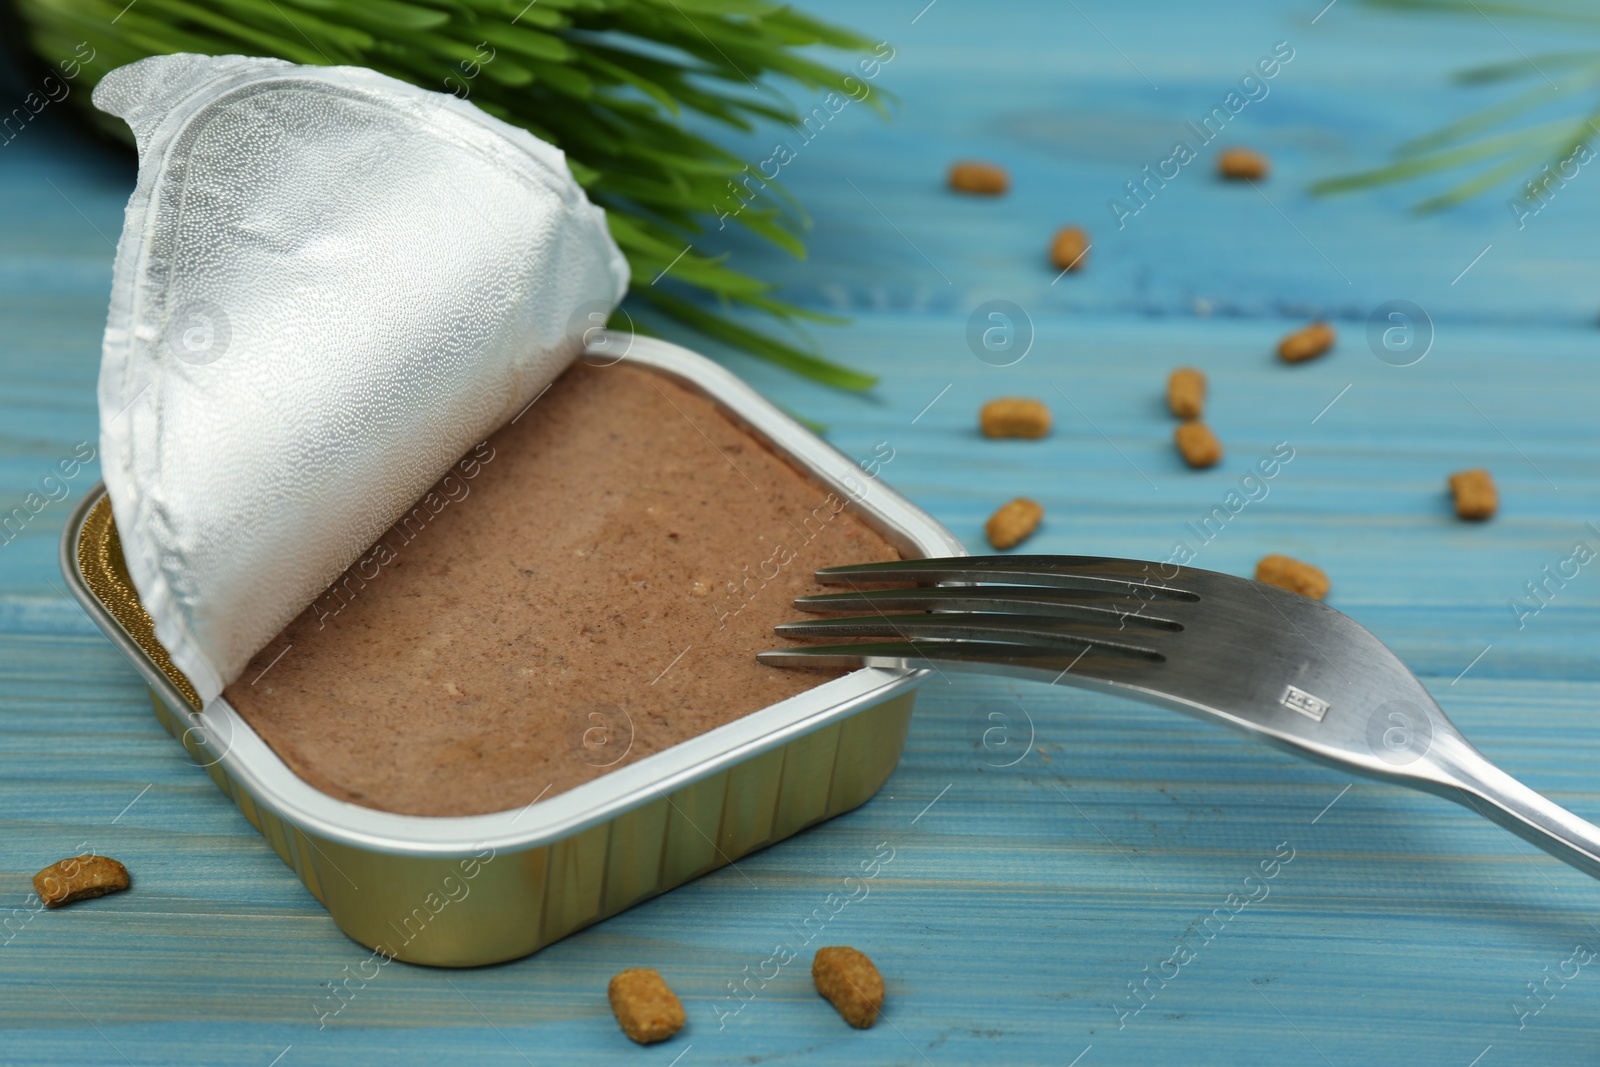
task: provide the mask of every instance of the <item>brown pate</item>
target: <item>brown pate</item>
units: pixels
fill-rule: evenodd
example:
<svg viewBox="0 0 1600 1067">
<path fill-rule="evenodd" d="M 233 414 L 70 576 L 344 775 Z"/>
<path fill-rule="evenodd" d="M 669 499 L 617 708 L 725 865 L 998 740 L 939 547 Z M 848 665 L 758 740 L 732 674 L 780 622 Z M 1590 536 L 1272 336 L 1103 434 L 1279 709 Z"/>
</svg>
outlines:
<svg viewBox="0 0 1600 1067">
<path fill-rule="evenodd" d="M 777 645 L 772 625 L 795 616 L 791 598 L 822 590 L 811 578 L 817 567 L 898 558 L 895 549 L 856 518 L 856 507 L 799 472 L 701 396 L 662 375 L 624 365 L 597 369 L 577 363 L 537 403 L 474 450 L 325 594 L 287 627 L 224 693 L 229 702 L 299 776 L 335 798 L 404 815 L 458 816 L 514 809 L 557 793 L 820 684 L 824 674 L 760 666 L 754 654 Z"/>
</svg>

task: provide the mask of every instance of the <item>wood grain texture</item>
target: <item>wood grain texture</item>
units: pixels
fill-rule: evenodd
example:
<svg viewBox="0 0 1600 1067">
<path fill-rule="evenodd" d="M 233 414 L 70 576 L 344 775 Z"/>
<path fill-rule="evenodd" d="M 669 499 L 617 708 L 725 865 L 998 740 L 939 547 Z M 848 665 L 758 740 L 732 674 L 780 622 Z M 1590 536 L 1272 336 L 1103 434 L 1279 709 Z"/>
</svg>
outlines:
<svg viewBox="0 0 1600 1067">
<path fill-rule="evenodd" d="M 1584 944 L 1600 949 L 1595 883 L 1451 804 L 1303 763 L 1171 713 L 1068 689 L 960 677 L 924 688 L 900 770 L 864 808 L 513 964 L 465 973 L 389 965 L 321 1030 L 312 1004 L 363 958 L 237 811 L 155 723 L 139 679 L 65 597 L 54 558 L 69 500 L 49 505 L 0 555 L 0 922 L 0 1063 L 584 1063 L 1121 1064 L 1497 1064 L 1591 1062 L 1600 975 L 1587 966 L 1520 1027 L 1511 1003 Z M 1048 516 L 1029 549 L 1163 558 L 1277 441 L 1296 458 L 1196 556 L 1197 565 L 1244 575 L 1273 550 L 1314 561 L 1333 577 L 1331 601 L 1389 641 L 1491 759 L 1580 815 L 1600 819 L 1600 571 L 1585 569 L 1522 627 L 1507 603 L 1600 523 L 1600 376 L 1595 367 L 1600 179 L 1586 174 L 1519 232 L 1496 197 L 1423 222 L 1405 216 L 1410 190 L 1318 202 L 1303 193 L 1310 179 L 1380 161 L 1387 147 L 1493 96 L 1445 85 L 1448 70 L 1513 54 L 1489 24 L 1382 17 L 1354 6 L 1253 1 L 1229 6 L 936 2 L 861 7 L 831 0 L 809 6 L 893 41 L 897 55 L 874 83 L 901 98 L 892 125 L 851 104 L 783 172 L 814 214 L 813 257 L 801 264 L 722 232 L 706 241 L 782 282 L 787 296 L 856 317 L 818 335 L 830 356 L 884 375 L 874 394 L 843 397 L 727 352 L 725 360 L 786 406 L 830 423 L 832 441 L 863 458 L 882 440 L 895 450 L 882 475 L 976 547 L 992 508 L 1016 494 L 1040 500 Z M 0 505 L 10 508 L 97 426 L 94 388 L 112 252 L 132 174 L 130 162 L 82 143 L 48 110 L 0 153 Z M 816 944 L 853 944 L 873 956 L 889 986 L 883 1020 L 853 1033 L 810 988 L 808 950 L 720 1029 L 729 991 L 885 841 L 895 858 Z M 1281 39 L 1297 56 L 1229 133 L 1274 158 L 1265 192 L 1213 182 L 1204 156 L 1117 232 L 1104 204 Z M 630 965 L 660 968 L 685 1003 L 690 1023 L 672 1043 L 633 1048 L 609 1017 L 606 980 Z M 89 847 L 127 863 L 133 891 L 46 914 L 25 909 L 34 870 Z M 1207 417 L 1228 450 L 1217 469 L 1188 472 L 1171 449 L 1164 376 L 1187 363 L 1211 377 Z M 1367 350 L 1365 316 L 1390 298 L 1422 304 L 1438 327 L 1434 349 L 1415 367 L 1390 367 Z M 965 334 L 972 309 L 995 297 L 1022 305 L 1037 335 L 1027 359 L 1002 369 L 973 358 Z M 1057 415 L 1044 441 L 983 441 L 976 407 L 995 395 L 1040 395 Z M 1013 193 L 997 201 L 959 200 L 941 187 L 945 164 L 960 156 L 990 157 L 1012 169 Z M 1487 525 L 1453 520 L 1445 476 L 1481 464 L 1496 474 L 1503 511 Z M 1333 316 L 1342 340 L 1329 357 L 1287 368 L 1272 356 L 1278 336 L 1315 313 Z M 1285 842 L 1295 858 L 1207 944 L 1190 932 Z M 1066 222 L 1081 222 L 1096 240 L 1090 266 L 1053 284 L 1046 242 Z M 1136 1016 L 1128 987 L 1169 957 L 1181 937 L 1199 950 Z M 1526 53 L 1571 46 L 1547 30 L 1496 20 Z M 732 142 L 756 162 L 782 131 Z"/>
</svg>

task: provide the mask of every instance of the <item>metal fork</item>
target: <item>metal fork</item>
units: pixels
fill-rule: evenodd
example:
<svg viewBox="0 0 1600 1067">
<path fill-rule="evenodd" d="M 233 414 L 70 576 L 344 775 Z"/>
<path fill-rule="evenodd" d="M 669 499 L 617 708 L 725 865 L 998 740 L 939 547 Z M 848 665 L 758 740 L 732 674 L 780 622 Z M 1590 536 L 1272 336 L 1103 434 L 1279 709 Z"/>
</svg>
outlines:
<svg viewBox="0 0 1600 1067">
<path fill-rule="evenodd" d="M 1463 737 L 1414 674 L 1373 634 L 1334 608 L 1288 591 L 1230 575 L 1173 565 L 1102 557 L 1023 555 L 910 560 L 829 568 L 816 572 L 819 583 L 856 586 L 852 592 L 798 598 L 799 609 L 847 616 L 781 624 L 776 631 L 787 637 L 870 637 L 877 642 L 793 647 L 758 654 L 761 661 L 780 666 L 955 669 L 1035 679 L 1115 693 L 1221 723 L 1315 761 L 1431 792 L 1463 804 L 1593 877 L 1600 877 L 1600 829 L 1551 802 L 1493 765 Z M 921 583 L 920 587 L 860 589 L 876 583 Z"/>
</svg>

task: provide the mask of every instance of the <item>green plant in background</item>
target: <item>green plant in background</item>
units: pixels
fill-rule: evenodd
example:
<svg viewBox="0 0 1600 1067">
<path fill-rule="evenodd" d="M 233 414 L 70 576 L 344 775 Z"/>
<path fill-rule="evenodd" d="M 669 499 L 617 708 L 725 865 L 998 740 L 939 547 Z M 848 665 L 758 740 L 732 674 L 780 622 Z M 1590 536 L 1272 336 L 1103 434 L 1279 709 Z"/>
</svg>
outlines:
<svg viewBox="0 0 1600 1067">
<path fill-rule="evenodd" d="M 711 213 L 732 203 L 732 180 L 746 169 L 744 161 L 683 124 L 688 112 L 746 132 L 763 119 L 797 125 L 801 117 L 768 83 L 769 76 L 784 77 L 810 91 L 845 90 L 846 73 L 802 54 L 810 45 L 857 51 L 873 47 L 865 38 L 764 0 L 136 0 L 15 0 L 32 49 L 47 62 L 72 55 L 83 41 L 95 50 L 83 73 L 91 83 L 115 67 L 155 54 L 178 52 L 270 56 L 304 64 L 362 65 L 423 87 L 455 94 L 563 149 L 578 181 L 607 212 L 612 234 L 631 264 L 634 295 L 679 323 L 820 382 L 847 389 L 868 389 L 876 379 L 828 361 L 808 349 L 743 325 L 727 315 L 736 305 L 758 310 L 797 330 L 800 321 L 841 321 L 776 299 L 771 286 L 691 247 Z M 801 258 L 807 218 L 795 200 L 764 175 L 760 183 L 776 195 L 729 213 L 730 221 Z M 682 289 L 715 298 L 714 310 Z M 662 286 L 649 284 L 665 271 L 670 277 Z"/>
<path fill-rule="evenodd" d="M 1335 177 L 1315 184 L 1311 190 L 1318 194 L 1345 192 L 1411 180 L 1443 172 L 1470 171 L 1469 175 L 1449 189 L 1418 202 L 1413 209 L 1421 215 L 1454 206 L 1507 181 L 1539 172 L 1523 189 L 1523 201 L 1532 202 L 1547 189 L 1546 166 L 1557 173 L 1576 156 L 1586 160 L 1593 140 L 1600 135 L 1600 105 L 1591 106 L 1586 94 L 1600 86 L 1600 51 L 1600 47 L 1529 56 L 1521 55 L 1517 60 L 1461 70 L 1454 80 L 1467 85 L 1522 81 L 1535 83 L 1519 93 L 1396 148 L 1393 163 L 1368 171 Z M 1600 14 L 1592 0 L 1549 0 L 1540 4 L 1511 0 L 1364 0 L 1367 6 L 1400 11 L 1456 14 L 1489 21 L 1502 17 L 1541 20 L 1571 30 L 1600 35 Z M 1522 128 L 1509 128 L 1524 115 L 1569 101 L 1571 114 Z"/>
</svg>

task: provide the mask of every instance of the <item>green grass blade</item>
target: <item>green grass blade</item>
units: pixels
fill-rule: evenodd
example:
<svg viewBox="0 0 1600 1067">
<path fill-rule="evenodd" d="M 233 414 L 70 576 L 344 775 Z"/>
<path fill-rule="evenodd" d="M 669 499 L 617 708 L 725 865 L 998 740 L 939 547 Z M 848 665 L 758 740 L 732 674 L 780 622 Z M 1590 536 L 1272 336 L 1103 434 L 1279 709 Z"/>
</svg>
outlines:
<svg viewBox="0 0 1600 1067">
<path fill-rule="evenodd" d="M 471 27 L 468 36 L 476 34 L 498 49 L 503 49 L 534 60 L 560 62 L 567 62 L 575 56 L 574 49 L 558 36 L 519 26 L 493 23 L 481 23 Z"/>
<path fill-rule="evenodd" d="M 1542 84 L 1533 87 L 1507 100 L 1480 110 L 1424 136 L 1402 144 L 1396 151 L 1397 156 L 1410 156 L 1428 153 L 1485 132 L 1527 112 L 1560 99 L 1575 91 L 1580 86 L 1559 87 Z M 1593 84 L 1596 79 L 1592 76 L 1584 80 L 1585 84 Z"/>
<path fill-rule="evenodd" d="M 1460 204 L 1484 191 L 1518 175 L 1534 164 L 1546 158 L 1547 153 L 1542 147 L 1516 156 L 1484 171 L 1442 193 L 1425 199 L 1413 206 L 1412 213 L 1422 216 L 1432 214 Z"/>
<path fill-rule="evenodd" d="M 1550 72 L 1560 72 L 1576 68 L 1580 69 L 1600 65 L 1600 50 L 1588 50 L 1579 52 L 1548 53 L 1520 58 L 1516 60 L 1473 67 L 1456 72 L 1452 77 L 1458 84 L 1471 85 L 1484 84 L 1546 75 Z"/>
<path fill-rule="evenodd" d="M 655 289 L 646 289 L 636 294 L 671 318 L 708 336 L 724 342 L 819 382 L 848 391 L 864 391 L 874 387 L 878 378 L 834 363 L 757 332 L 697 305 Z"/>
<path fill-rule="evenodd" d="M 1413 156 L 1373 170 L 1330 178 L 1313 184 L 1310 191 L 1315 195 L 1328 195 L 1349 192 L 1417 178 L 1519 149 L 1534 143 L 1547 146 L 1560 135 L 1556 131 L 1570 130 L 1570 120 L 1557 120 L 1517 132 L 1484 139 L 1469 145 L 1425 156 Z"/>
<path fill-rule="evenodd" d="M 1600 14 L 1590 10 L 1580 10 L 1538 6 L 1531 4 L 1496 2 L 1489 0 L 1362 0 L 1368 6 L 1408 11 L 1468 15 L 1487 19 L 1492 16 L 1573 22 L 1600 29 Z"/>
</svg>

